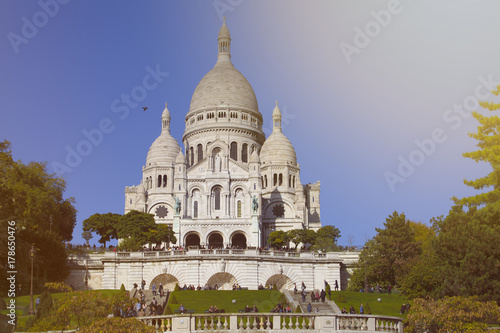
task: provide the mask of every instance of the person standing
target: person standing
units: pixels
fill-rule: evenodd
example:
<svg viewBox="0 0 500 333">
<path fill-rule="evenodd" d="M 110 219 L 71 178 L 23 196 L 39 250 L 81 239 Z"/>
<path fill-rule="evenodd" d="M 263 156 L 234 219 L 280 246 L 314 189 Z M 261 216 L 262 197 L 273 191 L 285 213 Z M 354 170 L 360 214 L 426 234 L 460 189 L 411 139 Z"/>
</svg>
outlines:
<svg viewBox="0 0 500 333">
<path fill-rule="evenodd" d="M 142 280 L 141 285 L 141 289 L 144 290 L 145 288 L 146 283 L 145 280 Z"/>
<path fill-rule="evenodd" d="M 310 313 L 312 312 L 312 307 L 311 303 L 308 303 L 307 308 L 307 312 Z"/>
<path fill-rule="evenodd" d="M 364 314 L 364 308 L 362 303 L 360 306 L 360 314 Z"/>
<path fill-rule="evenodd" d="M 335 291 L 338 291 L 339 289 L 338 281 L 336 279 L 335 281 Z"/>
<path fill-rule="evenodd" d="M 160 282 L 159 286 L 159 290 L 160 298 L 163 297 L 163 286 L 161 282 Z"/>
<path fill-rule="evenodd" d="M 306 300 L 306 294 L 305 290 L 302 290 L 301 294 L 302 298 L 302 302 L 305 302 Z"/>
<path fill-rule="evenodd" d="M 153 283 L 152 288 L 152 292 L 153 296 L 156 296 L 156 285 L 157 284 Z"/>
<path fill-rule="evenodd" d="M 326 292 L 322 289 L 320 296 L 321 298 L 322 303 L 326 302 L 325 301 L 326 296 Z"/>
</svg>

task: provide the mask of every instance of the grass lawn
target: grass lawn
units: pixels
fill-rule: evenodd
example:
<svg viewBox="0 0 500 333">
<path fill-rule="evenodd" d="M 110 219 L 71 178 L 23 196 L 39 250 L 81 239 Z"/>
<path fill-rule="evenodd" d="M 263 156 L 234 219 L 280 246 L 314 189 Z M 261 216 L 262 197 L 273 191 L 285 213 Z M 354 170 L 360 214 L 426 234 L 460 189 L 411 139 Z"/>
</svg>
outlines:
<svg viewBox="0 0 500 333">
<path fill-rule="evenodd" d="M 226 313 L 236 313 L 240 310 L 244 309 L 247 304 L 251 307 L 255 304 L 260 312 L 269 312 L 275 305 L 279 303 L 282 295 L 279 291 L 267 290 L 234 290 L 229 291 L 217 290 L 202 290 L 196 291 L 188 290 L 172 291 L 168 305 L 172 311 L 179 308 L 181 303 L 189 310 L 193 310 L 197 313 L 204 313 L 204 310 L 208 310 L 211 305 L 215 305 L 220 309 L 224 309 Z M 175 304 L 171 303 L 174 295 L 177 301 Z"/>
<path fill-rule="evenodd" d="M 332 299 L 341 310 L 344 306 L 348 312 L 351 305 L 355 308 L 357 313 L 359 313 L 360 304 L 363 304 L 366 310 L 366 304 L 369 303 L 372 314 L 392 316 L 405 318 L 407 315 L 400 315 L 400 309 L 402 304 L 406 304 L 407 300 L 399 294 L 395 294 L 387 295 L 389 294 L 365 293 L 344 291 L 336 292 L 332 291 Z M 346 299 L 342 303 L 342 295 Z M 378 302 L 378 298 L 380 298 L 381 302 Z"/>
</svg>

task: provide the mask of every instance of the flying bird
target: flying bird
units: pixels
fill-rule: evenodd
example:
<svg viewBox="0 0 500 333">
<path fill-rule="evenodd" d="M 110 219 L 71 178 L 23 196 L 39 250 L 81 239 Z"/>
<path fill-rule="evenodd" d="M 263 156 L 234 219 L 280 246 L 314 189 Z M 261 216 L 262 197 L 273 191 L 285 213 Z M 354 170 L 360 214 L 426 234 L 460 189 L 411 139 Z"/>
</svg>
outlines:
<svg viewBox="0 0 500 333">
<path fill-rule="evenodd" d="M 145 111 L 149 108 L 147 107 L 142 107 L 144 112 Z"/>
</svg>

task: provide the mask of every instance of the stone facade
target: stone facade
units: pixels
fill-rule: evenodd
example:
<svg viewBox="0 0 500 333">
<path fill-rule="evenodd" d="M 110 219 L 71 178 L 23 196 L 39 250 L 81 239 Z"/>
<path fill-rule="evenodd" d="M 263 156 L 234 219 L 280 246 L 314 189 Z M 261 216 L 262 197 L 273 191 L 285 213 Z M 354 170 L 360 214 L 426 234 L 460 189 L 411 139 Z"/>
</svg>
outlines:
<svg viewBox="0 0 500 333">
<path fill-rule="evenodd" d="M 213 288 L 216 284 L 219 288 L 229 290 L 235 283 L 249 289 L 257 289 L 259 285 L 275 285 L 281 290 L 292 290 L 295 282 L 300 289 L 301 281 L 305 283 L 308 290 L 323 289 L 325 280 L 333 286 L 335 281 L 338 281 L 341 289 L 345 289 L 346 285 L 343 278 L 348 272 L 349 266 L 344 263 L 356 259 L 347 253 L 304 253 L 232 249 L 208 250 L 188 250 L 148 252 L 109 252 L 82 257 L 73 257 L 69 258 L 70 274 L 65 282 L 79 290 L 90 289 L 119 289 L 122 284 L 129 290 L 134 283 L 140 284 L 143 279 L 146 283 L 146 289 L 150 290 L 154 282 L 158 286 L 160 282 L 169 290 L 173 290 L 176 283 L 180 285 L 209 286 Z M 87 275 L 87 285 L 84 283 Z"/>
<path fill-rule="evenodd" d="M 281 112 L 277 103 L 272 114 L 273 124 L 273 133 L 266 139 L 262 129 L 263 120 L 254 91 L 246 78 L 232 65 L 230 50 L 231 40 L 229 31 L 224 21 L 218 36 L 218 58 L 214 68 L 203 77 L 193 93 L 189 111 L 185 118 L 186 126 L 182 140 L 184 151 L 170 133 L 171 116 L 166 104 L 161 119 L 161 134 L 150 147 L 142 173 L 142 182 L 138 185 L 125 188 L 125 213 L 136 210 L 154 214 L 156 222 L 171 225 L 181 247 L 227 248 L 265 247 L 270 232 L 277 230 L 306 229 L 318 230 L 321 226 L 320 217 L 320 183 L 302 185 L 300 177 L 300 169 L 293 146 L 281 131 Z"/>
</svg>

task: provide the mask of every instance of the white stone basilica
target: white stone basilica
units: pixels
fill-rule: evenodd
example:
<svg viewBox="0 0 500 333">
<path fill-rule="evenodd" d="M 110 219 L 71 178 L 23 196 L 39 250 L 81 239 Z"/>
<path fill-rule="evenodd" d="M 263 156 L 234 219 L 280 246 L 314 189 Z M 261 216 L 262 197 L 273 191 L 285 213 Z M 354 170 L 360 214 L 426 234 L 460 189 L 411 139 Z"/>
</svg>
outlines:
<svg viewBox="0 0 500 333">
<path fill-rule="evenodd" d="M 156 222 L 171 225 L 177 238 L 177 245 L 185 247 L 198 245 L 208 248 L 232 247 L 241 248 L 267 246 L 268 234 L 275 230 L 308 229 L 318 230 L 321 226 L 320 217 L 320 183 L 302 185 L 300 178 L 300 169 L 294 148 L 281 129 L 281 113 L 277 103 L 272 114 L 274 132 L 266 139 L 262 129 L 263 121 L 254 91 L 248 81 L 232 64 L 230 52 L 230 33 L 224 21 L 218 35 L 218 56 L 216 64 L 201 80 L 193 93 L 189 111 L 185 118 L 186 126 L 182 140 L 185 148 L 183 153 L 177 141 L 170 134 L 171 115 L 166 105 L 161 118 L 161 133 L 151 146 L 147 156 L 140 185 L 125 188 L 125 213 L 136 210 L 154 214 Z"/>
</svg>

